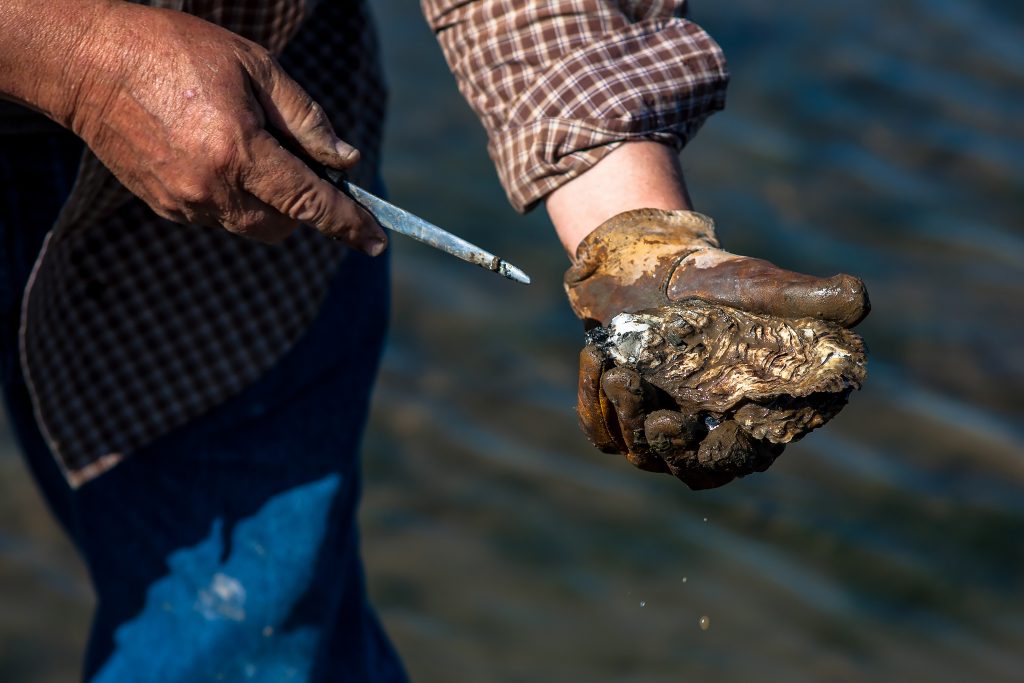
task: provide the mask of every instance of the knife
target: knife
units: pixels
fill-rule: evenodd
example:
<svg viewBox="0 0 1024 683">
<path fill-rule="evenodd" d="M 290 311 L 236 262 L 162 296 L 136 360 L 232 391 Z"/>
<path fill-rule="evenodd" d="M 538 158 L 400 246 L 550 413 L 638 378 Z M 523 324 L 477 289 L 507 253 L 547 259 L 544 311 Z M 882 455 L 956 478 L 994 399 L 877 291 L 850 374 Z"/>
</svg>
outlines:
<svg viewBox="0 0 1024 683">
<path fill-rule="evenodd" d="M 336 186 L 366 210 L 384 227 L 392 231 L 405 235 L 471 263 L 500 274 L 511 280 L 525 284 L 530 284 L 530 277 L 521 269 L 481 248 L 417 216 L 394 205 L 351 183 L 337 170 L 325 168 L 324 172 Z"/>
</svg>

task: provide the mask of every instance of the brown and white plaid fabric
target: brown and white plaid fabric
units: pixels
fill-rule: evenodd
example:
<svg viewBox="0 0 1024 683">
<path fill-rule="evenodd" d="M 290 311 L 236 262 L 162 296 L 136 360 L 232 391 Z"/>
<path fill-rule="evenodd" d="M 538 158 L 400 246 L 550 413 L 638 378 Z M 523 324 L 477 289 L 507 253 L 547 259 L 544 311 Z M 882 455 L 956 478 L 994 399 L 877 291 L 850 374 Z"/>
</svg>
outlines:
<svg viewBox="0 0 1024 683">
<path fill-rule="evenodd" d="M 259 377 L 295 342 L 315 316 L 345 249 L 305 226 L 278 247 L 253 243 L 225 232 L 164 222 L 131 196 L 91 154 L 85 154 L 74 191 L 44 246 L 26 293 L 22 325 L 22 361 L 41 428 L 73 487 L 99 475 L 136 449 L 217 405 Z M 683 18 L 684 3 L 599 0 L 512 1 L 506 0 L 422 0 L 423 7 L 463 93 L 484 123 L 501 180 L 516 208 L 524 211 L 627 139 L 653 139 L 682 147 L 709 114 L 722 107 L 727 76 L 720 49 L 703 31 Z M 340 135 L 364 154 L 355 182 L 370 183 L 377 173 L 385 94 L 370 17 L 362 0 L 156 0 L 148 4 L 189 12 L 224 26 L 279 52 L 282 65 L 326 110 Z"/>
<path fill-rule="evenodd" d="M 721 49 L 701 28 L 685 19 L 686 2 L 679 0 L 550 0 L 542 3 L 517 0 L 422 0 L 423 11 L 435 31 L 462 93 L 483 122 L 489 137 L 489 151 L 512 204 L 520 211 L 528 210 L 561 184 L 585 171 L 625 140 L 650 139 L 682 147 L 711 113 L 722 108 L 728 76 Z"/>
<path fill-rule="evenodd" d="M 22 361 L 40 427 L 73 487 L 108 470 L 132 451 L 225 400 L 259 377 L 296 341 L 316 315 L 331 278 L 345 254 L 344 247 L 305 226 L 276 248 L 236 237 L 224 231 L 175 224 L 159 218 L 121 186 L 94 156 L 85 154 L 75 186 L 38 259 L 25 296 L 21 334 Z M 194 13 L 279 51 L 282 65 L 324 108 L 339 134 L 360 149 L 364 158 L 352 179 L 367 185 L 375 179 L 386 96 L 380 69 L 375 35 L 364 3 L 321 0 L 314 9 L 302 0 L 233 2 L 221 0 L 181 0 L 160 5 Z"/>
</svg>

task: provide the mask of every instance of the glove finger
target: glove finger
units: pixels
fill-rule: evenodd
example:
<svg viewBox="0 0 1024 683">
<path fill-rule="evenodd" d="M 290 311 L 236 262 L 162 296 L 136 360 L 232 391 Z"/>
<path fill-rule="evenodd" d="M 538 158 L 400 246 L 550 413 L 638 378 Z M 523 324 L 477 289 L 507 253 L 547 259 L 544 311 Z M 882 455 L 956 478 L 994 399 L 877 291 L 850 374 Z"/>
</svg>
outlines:
<svg viewBox="0 0 1024 683">
<path fill-rule="evenodd" d="M 637 467 L 648 471 L 661 472 L 667 471 L 665 464 L 658 455 L 649 451 L 644 428 L 647 391 L 639 375 L 630 369 L 622 367 L 614 367 L 605 372 L 601 381 L 602 389 L 614 408 L 623 440 L 627 448 L 626 456 L 630 463 Z"/>
<path fill-rule="evenodd" d="M 687 452 L 691 452 L 694 458 L 702 440 L 707 435 L 707 430 L 697 416 L 689 416 L 673 410 L 657 410 L 647 416 L 644 423 L 644 429 L 648 445 L 651 451 L 658 454 L 665 459 L 671 470 L 672 460 L 682 457 Z"/>
<path fill-rule="evenodd" d="M 782 269 L 765 260 L 736 256 L 717 250 L 696 253 L 684 260 L 670 278 L 667 293 L 672 301 L 694 296 L 745 310 L 788 318 L 812 317 L 834 322 L 850 329 L 870 313 L 870 303 L 865 285 L 859 278 L 844 274 L 823 278 Z"/>
<path fill-rule="evenodd" d="M 607 453 L 624 453 L 629 450 L 618 431 L 618 423 L 611 405 L 601 390 L 601 376 L 607 362 L 603 353 L 595 345 L 589 344 L 581 350 L 579 361 L 579 371 L 577 405 L 577 411 L 580 427 L 590 442 L 600 450 Z"/>
<path fill-rule="evenodd" d="M 755 471 L 765 471 L 782 451 L 782 446 L 756 440 L 747 433 L 734 421 L 729 420 L 722 423 L 715 429 L 710 431 L 698 450 L 698 467 L 692 482 L 686 481 L 693 488 L 708 488 L 720 486 L 737 477 L 742 477 Z"/>
<path fill-rule="evenodd" d="M 731 472 L 719 472 L 701 463 L 699 459 L 699 450 L 702 442 L 708 434 L 707 429 L 697 415 L 685 415 L 677 411 L 661 410 L 650 414 L 645 422 L 645 429 L 651 449 L 662 457 L 670 473 L 695 490 L 711 488 L 723 485 L 735 477 Z"/>
</svg>

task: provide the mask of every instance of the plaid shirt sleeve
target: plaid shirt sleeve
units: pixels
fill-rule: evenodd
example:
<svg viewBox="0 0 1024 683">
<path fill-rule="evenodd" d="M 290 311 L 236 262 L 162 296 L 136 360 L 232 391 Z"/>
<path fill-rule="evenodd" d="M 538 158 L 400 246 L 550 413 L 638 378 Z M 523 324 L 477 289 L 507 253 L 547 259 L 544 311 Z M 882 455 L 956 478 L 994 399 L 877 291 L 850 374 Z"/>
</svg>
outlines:
<svg viewBox="0 0 1024 683">
<path fill-rule="evenodd" d="M 552 0 L 540 3 L 515 0 L 421 0 L 422 7 L 465 98 L 480 118 L 489 136 L 489 151 L 510 201 L 518 211 L 527 211 L 560 185 L 585 171 L 624 141 L 641 139 L 654 140 L 682 148 L 711 113 L 723 108 L 728 75 L 721 49 L 700 27 L 684 18 L 686 0 Z"/>
</svg>

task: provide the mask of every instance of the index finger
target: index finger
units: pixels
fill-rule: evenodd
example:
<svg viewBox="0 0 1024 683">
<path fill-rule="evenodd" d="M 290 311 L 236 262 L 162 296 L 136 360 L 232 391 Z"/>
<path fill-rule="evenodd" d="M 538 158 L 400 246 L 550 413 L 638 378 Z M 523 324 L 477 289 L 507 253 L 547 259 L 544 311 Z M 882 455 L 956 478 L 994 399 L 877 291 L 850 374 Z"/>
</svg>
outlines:
<svg viewBox="0 0 1024 683">
<path fill-rule="evenodd" d="M 243 185 L 250 193 L 287 217 L 313 226 L 328 237 L 340 239 L 372 256 L 380 254 L 386 246 L 387 239 L 383 231 L 370 214 L 352 200 L 319 176 L 302 161 L 283 148 L 275 138 L 265 131 L 258 131 L 251 146 L 254 157 L 248 171 L 243 178 Z"/>
<path fill-rule="evenodd" d="M 618 419 L 621 434 L 628 450 L 625 456 L 630 463 L 637 467 L 648 471 L 661 472 L 668 471 L 664 462 L 657 454 L 650 451 L 644 430 L 645 410 L 648 393 L 641 377 L 635 371 L 619 366 L 606 371 L 601 380 L 601 388 L 613 406 Z"/>
</svg>

